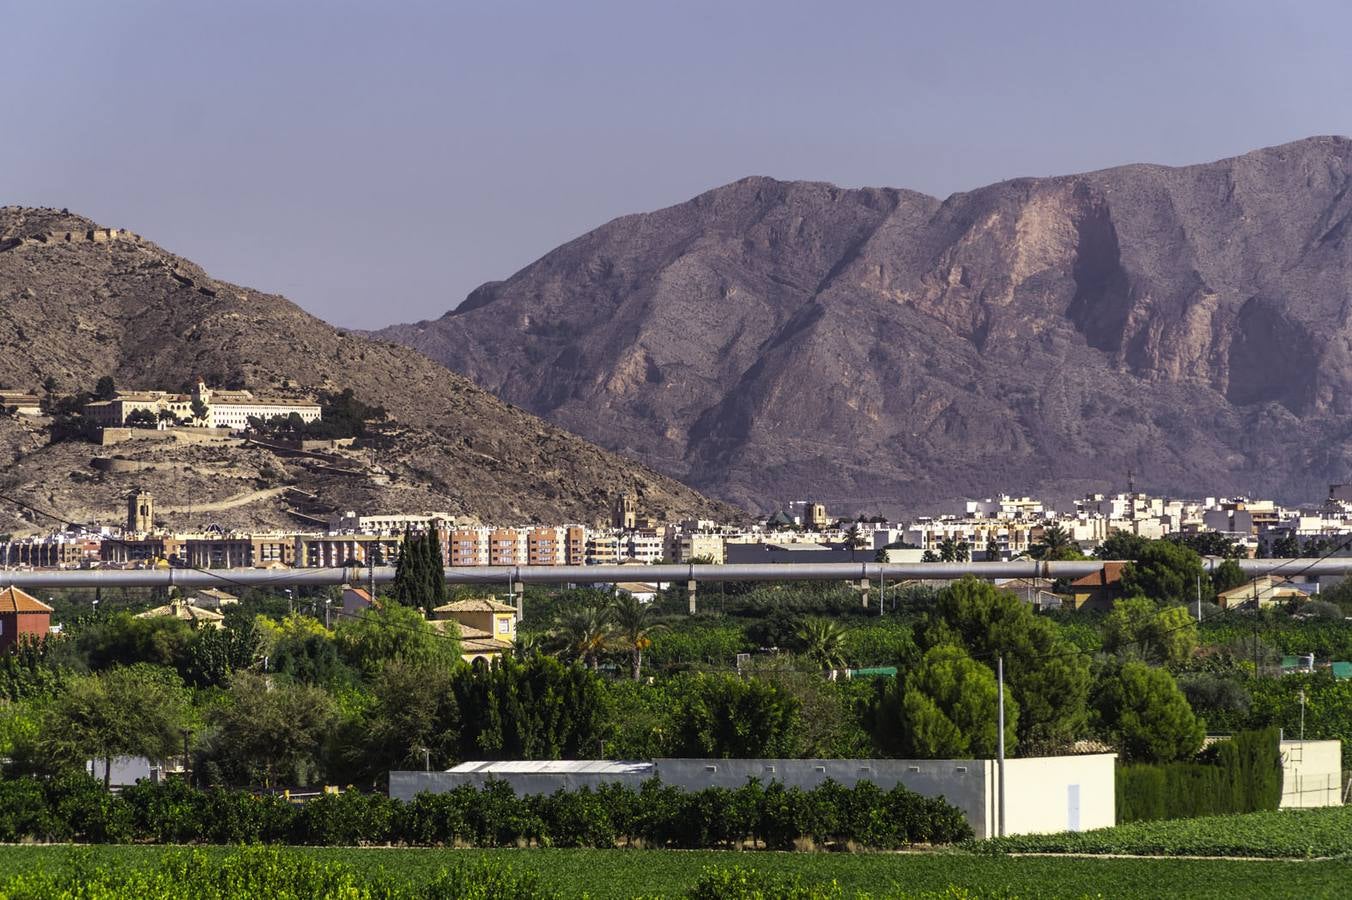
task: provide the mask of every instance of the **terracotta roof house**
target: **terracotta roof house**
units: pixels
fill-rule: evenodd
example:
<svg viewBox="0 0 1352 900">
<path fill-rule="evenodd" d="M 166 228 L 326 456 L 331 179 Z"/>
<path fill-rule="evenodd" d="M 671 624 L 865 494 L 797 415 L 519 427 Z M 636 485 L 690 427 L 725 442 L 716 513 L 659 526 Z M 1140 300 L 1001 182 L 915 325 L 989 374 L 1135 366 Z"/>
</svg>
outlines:
<svg viewBox="0 0 1352 900">
<path fill-rule="evenodd" d="M 1121 594 L 1121 576 L 1125 564 L 1121 562 L 1105 562 L 1099 571 L 1075 580 L 1070 585 L 1074 609 L 1096 609 L 1111 610 L 1114 602 Z"/>
<path fill-rule="evenodd" d="M 473 598 L 448 603 L 433 610 L 433 619 L 437 622 L 454 621 L 459 624 L 462 642 L 462 654 L 468 662 L 478 658 L 492 658 L 512 648 L 516 634 L 516 611 L 514 607 L 496 601 L 490 598 Z"/>
<path fill-rule="evenodd" d="M 16 645 L 24 636 L 42 640 L 49 633 L 52 608 L 17 587 L 9 586 L 0 591 L 0 653 Z"/>
<path fill-rule="evenodd" d="M 360 616 L 362 612 L 374 606 L 377 610 L 381 608 L 379 600 L 373 597 L 367 589 L 345 585 L 342 588 L 342 597 L 341 616 L 345 619 L 354 619 Z"/>
</svg>

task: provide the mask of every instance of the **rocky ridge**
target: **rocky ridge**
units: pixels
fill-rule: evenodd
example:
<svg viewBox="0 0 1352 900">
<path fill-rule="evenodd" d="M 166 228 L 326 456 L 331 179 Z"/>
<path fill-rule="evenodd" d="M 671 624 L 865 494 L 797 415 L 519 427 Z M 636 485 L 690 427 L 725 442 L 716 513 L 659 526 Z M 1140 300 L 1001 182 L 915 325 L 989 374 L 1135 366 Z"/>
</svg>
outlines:
<svg viewBox="0 0 1352 900">
<path fill-rule="evenodd" d="M 376 333 L 424 352 L 513 403 L 716 496 L 765 510 L 810 494 L 853 510 L 896 509 L 1007 490 L 1067 497 L 1092 490 L 1124 489 L 1130 472 L 1140 488 L 1193 495 L 1255 493 L 1293 501 L 1318 499 L 1330 482 L 1352 478 L 1352 240 L 1352 140 L 1320 136 L 1208 164 L 1175 168 L 1141 164 L 1064 177 L 1018 179 L 941 199 L 907 191 L 747 178 L 664 210 L 621 218 L 562 246 L 508 279 L 483 285 L 441 319 L 391 327 Z"/>
<path fill-rule="evenodd" d="M 0 419 L 4 487 L 30 503 L 80 521 L 118 522 L 125 492 L 141 484 L 156 492 L 175 527 L 300 527 L 290 508 L 416 512 L 440 511 L 502 523 L 593 521 L 604 516 L 614 493 L 634 489 L 646 514 L 736 516 L 734 511 L 632 461 L 614 456 L 497 398 L 410 350 L 333 328 L 280 297 L 214 279 L 196 265 L 132 233 L 112 231 L 65 210 L 0 207 L 0 348 L 0 385 L 39 392 L 49 380 L 58 395 L 92 389 L 99 376 L 112 375 L 120 388 L 182 388 L 198 374 L 214 385 L 246 387 L 261 395 L 300 396 L 352 388 L 360 401 L 387 408 L 390 418 L 384 441 L 347 452 L 352 467 L 379 470 L 380 479 L 339 475 L 241 442 L 136 441 L 105 448 L 83 443 L 49 444 L 43 423 L 21 418 Z M 0 503 L 0 531 L 45 531 L 52 523 Z M 91 458 L 117 456 L 134 465 L 102 472 L 90 466 Z"/>
</svg>

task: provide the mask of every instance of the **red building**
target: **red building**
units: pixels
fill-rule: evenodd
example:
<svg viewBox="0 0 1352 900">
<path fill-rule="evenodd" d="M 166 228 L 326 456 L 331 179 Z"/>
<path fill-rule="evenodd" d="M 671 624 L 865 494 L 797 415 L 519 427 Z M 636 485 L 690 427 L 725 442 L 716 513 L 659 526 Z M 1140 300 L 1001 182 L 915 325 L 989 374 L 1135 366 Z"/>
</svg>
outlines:
<svg viewBox="0 0 1352 900">
<path fill-rule="evenodd" d="M 52 608 L 16 587 L 10 586 L 0 591 L 0 652 L 10 649 L 25 635 L 44 639 L 49 631 Z"/>
</svg>

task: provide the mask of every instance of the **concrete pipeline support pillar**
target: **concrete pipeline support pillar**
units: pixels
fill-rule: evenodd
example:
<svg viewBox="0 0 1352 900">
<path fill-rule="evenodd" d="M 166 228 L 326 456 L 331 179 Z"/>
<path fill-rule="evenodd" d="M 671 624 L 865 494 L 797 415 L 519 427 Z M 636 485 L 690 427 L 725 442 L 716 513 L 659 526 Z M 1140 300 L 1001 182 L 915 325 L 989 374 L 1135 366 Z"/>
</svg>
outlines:
<svg viewBox="0 0 1352 900">
<path fill-rule="evenodd" d="M 688 611 L 688 615 L 695 615 L 697 611 L 697 581 L 693 580 L 687 581 Z"/>
<path fill-rule="evenodd" d="M 871 588 L 871 584 L 868 578 L 861 578 L 858 583 L 857 588 L 860 594 L 863 608 L 867 609 L 870 605 L 869 600 L 869 593 Z"/>
</svg>

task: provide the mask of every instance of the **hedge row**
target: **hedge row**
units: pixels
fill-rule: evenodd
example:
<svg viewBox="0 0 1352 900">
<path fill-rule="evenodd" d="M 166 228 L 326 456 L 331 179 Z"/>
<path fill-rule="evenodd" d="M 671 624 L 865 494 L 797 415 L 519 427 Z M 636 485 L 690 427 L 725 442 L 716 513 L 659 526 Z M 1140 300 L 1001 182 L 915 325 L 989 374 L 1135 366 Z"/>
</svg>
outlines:
<svg viewBox="0 0 1352 900">
<path fill-rule="evenodd" d="M 139 900 L 237 900 L 241 898 L 313 898 L 317 900 L 560 900 L 563 894 L 531 872 L 516 872 L 509 866 L 481 861 L 450 866 L 421 884 L 380 872 L 361 872 L 344 862 L 318 860 L 298 852 L 256 847 L 240 849 L 220 856 L 201 850 L 170 851 L 150 868 L 78 860 L 74 864 L 8 877 L 0 876 L 0 896 L 7 900 L 52 900 L 56 898 L 135 898 Z"/>
<path fill-rule="evenodd" d="M 1116 783 L 1118 823 L 1244 813 L 1278 809 L 1282 792 L 1282 773 L 1278 730 L 1273 728 L 1239 733 L 1228 740 L 1219 742 L 1204 755 L 1203 761 L 1165 764 L 1130 764 L 1118 767 Z"/>
<path fill-rule="evenodd" d="M 491 782 L 480 790 L 466 785 L 443 794 L 421 794 L 408 804 L 377 794 L 324 795 L 299 804 L 277 797 L 225 789 L 197 790 L 176 779 L 156 785 L 144 782 L 113 795 L 83 774 L 46 781 L 28 778 L 0 782 L 0 843 L 28 840 L 104 843 L 274 843 L 343 846 L 361 845 L 610 847 L 625 844 L 693 849 L 744 846 L 790 849 L 799 841 L 887 849 L 919 843 L 953 843 L 973 834 L 961 812 L 941 799 L 926 798 L 898 786 L 887 792 L 867 782 L 850 789 L 829 781 L 809 791 L 752 781 L 739 789 L 709 788 L 689 793 L 652 779 L 636 790 L 618 784 L 519 798 L 506 782 Z"/>
</svg>

